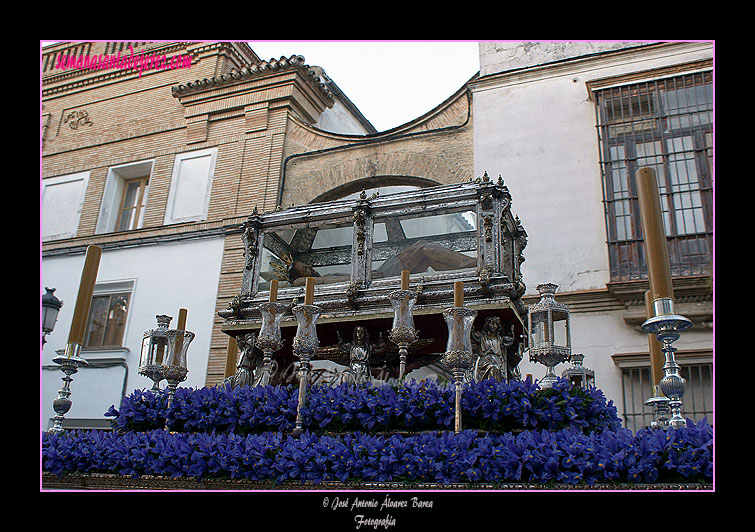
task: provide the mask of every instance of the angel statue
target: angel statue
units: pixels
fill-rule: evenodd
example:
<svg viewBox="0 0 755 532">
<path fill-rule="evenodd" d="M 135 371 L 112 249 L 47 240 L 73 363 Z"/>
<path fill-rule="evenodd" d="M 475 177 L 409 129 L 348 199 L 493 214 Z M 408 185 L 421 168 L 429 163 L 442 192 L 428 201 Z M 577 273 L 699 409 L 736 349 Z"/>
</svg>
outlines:
<svg viewBox="0 0 755 532">
<path fill-rule="evenodd" d="M 369 359 L 373 353 L 382 353 L 385 349 L 386 345 L 381 332 L 377 343 L 370 343 L 369 334 L 366 328 L 362 326 L 355 326 L 353 333 L 352 342 L 345 342 L 342 337 L 340 331 L 337 331 L 338 339 L 338 346 L 341 351 L 349 354 L 349 367 L 342 372 L 342 381 L 357 384 L 363 384 L 370 381 L 371 377 L 369 366 Z"/>
<path fill-rule="evenodd" d="M 517 366 L 521 358 L 518 353 L 518 349 L 514 346 L 515 340 L 512 324 L 507 335 L 502 325 L 500 317 L 493 315 L 486 318 L 481 331 L 472 331 L 472 339 L 476 346 L 476 360 L 467 377 L 478 382 L 487 379 L 493 379 L 500 381 L 513 379 L 518 380 L 519 371 Z"/>
</svg>

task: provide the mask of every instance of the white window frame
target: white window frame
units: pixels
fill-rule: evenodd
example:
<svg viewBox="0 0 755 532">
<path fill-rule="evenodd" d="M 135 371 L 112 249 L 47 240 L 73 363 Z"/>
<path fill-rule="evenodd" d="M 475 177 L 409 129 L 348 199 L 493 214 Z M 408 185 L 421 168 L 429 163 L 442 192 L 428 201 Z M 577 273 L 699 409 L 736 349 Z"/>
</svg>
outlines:
<svg viewBox="0 0 755 532">
<path fill-rule="evenodd" d="M 130 292 L 129 307 L 123 334 L 122 343 L 121 347 L 109 348 L 90 348 L 82 349 L 82 357 L 88 360 L 97 360 L 103 362 L 125 361 L 130 350 L 127 346 L 129 328 L 133 313 L 134 296 L 136 289 L 136 279 L 124 279 L 118 280 L 99 282 L 95 284 L 93 292 L 93 298 L 99 296 L 114 294 L 124 292 Z"/>
<path fill-rule="evenodd" d="M 176 155 L 173 170 L 164 221 L 165 225 L 180 223 L 206 220 L 208 215 L 210 199 L 217 155 L 217 148 L 205 149 L 182 153 Z M 181 170 L 181 165 L 184 161 L 202 157 L 210 157 L 210 163 L 207 178 L 203 192 L 202 205 L 201 211 L 191 215 L 178 218 L 173 215 L 178 188 Z"/>
<path fill-rule="evenodd" d="M 90 175 L 90 170 L 77 173 L 42 179 L 42 186 L 40 202 L 40 220 L 42 232 L 42 240 L 47 241 L 76 237 L 77 233 L 84 200 Z M 45 205 L 46 193 L 52 186 L 58 186 L 78 181 L 82 181 L 79 197 L 74 205 Z M 57 209 L 74 209 L 74 214 L 71 223 L 72 227 L 67 227 L 56 228 L 58 231 L 50 234 L 45 234 L 45 221 L 44 213 L 46 207 Z"/>
<path fill-rule="evenodd" d="M 106 182 L 95 232 L 97 234 L 107 233 L 115 231 L 120 212 L 121 203 L 126 181 L 146 174 L 151 178 L 155 160 L 147 160 L 138 162 L 125 164 L 111 167 L 108 171 Z M 145 209 L 141 209 L 140 216 L 136 228 L 141 228 L 143 223 Z M 146 206 L 148 200 L 149 184 L 147 184 L 144 193 L 143 204 Z"/>
</svg>

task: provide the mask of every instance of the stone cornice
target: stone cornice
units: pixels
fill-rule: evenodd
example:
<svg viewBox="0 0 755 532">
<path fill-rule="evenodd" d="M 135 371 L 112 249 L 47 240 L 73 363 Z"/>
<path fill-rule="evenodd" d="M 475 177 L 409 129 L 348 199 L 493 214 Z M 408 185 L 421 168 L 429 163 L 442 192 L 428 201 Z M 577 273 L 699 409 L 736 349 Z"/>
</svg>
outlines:
<svg viewBox="0 0 755 532">
<path fill-rule="evenodd" d="M 288 58 L 282 57 L 278 60 L 272 59 L 225 74 L 174 86 L 172 90 L 173 96 L 177 98 L 217 88 L 245 82 L 252 79 L 288 70 L 295 70 L 301 72 L 319 91 L 327 101 L 332 102 L 335 96 L 320 79 L 312 68 L 307 65 L 303 56 L 299 55 L 293 55 Z"/>
<path fill-rule="evenodd" d="M 119 81 L 125 78 L 138 77 L 139 73 L 134 69 L 108 69 L 101 70 L 67 69 L 62 71 L 58 74 L 47 75 L 42 78 L 42 98 L 53 97 L 65 93 L 83 89 L 95 84 Z M 138 50 L 137 55 L 144 52 L 157 53 L 164 55 L 173 54 L 187 48 L 191 43 L 181 42 L 172 42 L 168 43 L 154 43 L 143 50 Z M 147 70 L 142 75 L 151 75 L 157 72 L 163 72 L 156 70 Z M 188 51 L 192 57 L 192 63 L 195 58 L 195 50 Z M 47 53 L 57 53 L 63 50 L 51 50 Z"/>
</svg>

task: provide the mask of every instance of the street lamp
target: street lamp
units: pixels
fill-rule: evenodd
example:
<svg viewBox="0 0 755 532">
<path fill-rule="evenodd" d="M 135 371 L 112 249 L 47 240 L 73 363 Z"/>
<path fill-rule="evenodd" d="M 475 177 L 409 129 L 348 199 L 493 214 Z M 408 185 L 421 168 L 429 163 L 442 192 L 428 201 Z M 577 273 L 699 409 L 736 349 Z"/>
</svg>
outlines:
<svg viewBox="0 0 755 532">
<path fill-rule="evenodd" d="M 60 309 L 62 306 L 63 302 L 52 293 L 57 289 L 53 288 L 52 289 L 45 287 L 46 292 L 42 297 L 41 301 L 42 307 L 42 344 L 44 345 L 46 342 L 45 336 L 53 331 Z"/>
</svg>

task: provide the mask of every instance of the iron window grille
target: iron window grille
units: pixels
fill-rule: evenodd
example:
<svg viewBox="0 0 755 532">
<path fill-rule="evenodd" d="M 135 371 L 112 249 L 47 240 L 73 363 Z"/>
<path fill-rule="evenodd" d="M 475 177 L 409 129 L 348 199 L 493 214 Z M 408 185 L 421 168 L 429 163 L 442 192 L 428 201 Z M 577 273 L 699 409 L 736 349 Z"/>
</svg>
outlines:
<svg viewBox="0 0 755 532">
<path fill-rule="evenodd" d="M 622 395 L 624 411 L 623 415 L 625 427 L 635 432 L 650 425 L 654 417 L 653 408 L 643 403 L 652 396 L 652 390 L 649 367 L 624 367 L 622 371 Z M 682 416 L 697 421 L 705 417 L 710 424 L 714 424 L 713 399 L 713 368 L 712 363 L 696 363 L 694 364 L 680 364 L 680 372 L 685 381 L 685 392 L 683 397 Z"/>
<path fill-rule="evenodd" d="M 709 274 L 712 257 L 713 219 L 712 202 L 713 89 L 711 72 L 698 72 L 680 76 L 603 89 L 595 92 L 597 123 L 609 257 L 612 281 L 624 281 L 647 278 L 647 267 L 644 254 L 642 229 L 634 175 L 640 167 L 649 166 L 655 169 L 658 178 L 672 277 Z"/>
</svg>

